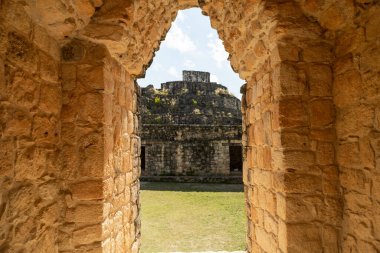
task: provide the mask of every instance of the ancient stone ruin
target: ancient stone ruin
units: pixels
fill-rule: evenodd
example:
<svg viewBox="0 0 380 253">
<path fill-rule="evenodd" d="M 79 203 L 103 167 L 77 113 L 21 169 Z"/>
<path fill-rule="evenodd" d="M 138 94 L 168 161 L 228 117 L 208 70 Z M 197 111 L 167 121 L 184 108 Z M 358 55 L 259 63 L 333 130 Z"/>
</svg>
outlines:
<svg viewBox="0 0 380 253">
<path fill-rule="evenodd" d="M 183 81 L 168 82 L 161 84 L 161 89 L 155 89 L 152 84 L 142 89 L 140 101 L 141 125 L 141 164 L 142 180 L 159 181 L 208 182 L 230 182 L 241 183 L 242 161 L 242 126 L 241 101 L 228 92 L 227 88 L 219 84 L 210 82 L 210 74 L 206 72 L 192 71 L 183 71 Z"/>
<path fill-rule="evenodd" d="M 232 67 L 246 83 L 242 90 L 243 174 L 247 214 L 247 251 L 278 253 L 362 252 L 374 253 L 380 250 L 380 0 L 167 0 L 80 0 L 76 1 L 46 0 L 27 1 L 0 0 L 0 252 L 63 253 L 88 253 L 139 252 L 141 241 L 139 204 L 140 148 L 137 78 L 143 76 L 176 16 L 178 11 L 193 7 L 201 8 L 222 39 Z"/>
</svg>

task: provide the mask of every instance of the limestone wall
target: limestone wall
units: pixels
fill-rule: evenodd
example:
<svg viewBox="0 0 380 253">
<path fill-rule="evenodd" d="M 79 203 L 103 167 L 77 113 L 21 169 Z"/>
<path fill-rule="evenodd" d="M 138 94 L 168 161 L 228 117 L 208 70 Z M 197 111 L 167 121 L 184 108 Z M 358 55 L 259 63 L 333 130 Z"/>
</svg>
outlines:
<svg viewBox="0 0 380 253">
<path fill-rule="evenodd" d="M 246 148 L 246 156 L 243 179 L 245 184 L 249 222 L 248 248 L 249 252 L 303 252 L 307 248 L 307 252 L 339 252 L 339 245 L 335 239 L 339 237 L 340 198 L 337 188 L 338 180 L 334 157 L 334 139 L 325 139 L 334 134 L 334 111 L 331 92 L 332 78 L 330 67 L 331 56 L 330 42 L 322 36 L 322 30 L 317 23 L 309 21 L 302 13 L 299 6 L 289 1 L 279 3 L 275 1 L 240 3 L 223 3 L 215 1 L 214 3 L 205 5 L 204 9 L 211 18 L 212 25 L 218 28 L 227 50 L 232 53 L 231 62 L 234 67 L 247 82 L 244 88 L 243 107 L 243 143 Z M 319 53 L 315 55 L 311 52 L 316 46 L 320 47 L 323 56 Z M 221 13 L 222 9 L 234 10 L 229 13 Z M 239 40 L 232 39 L 238 34 Z"/>
<path fill-rule="evenodd" d="M 336 128 L 337 140 L 336 146 L 337 156 L 337 161 L 340 171 L 341 190 L 343 194 L 343 237 L 342 242 L 343 252 L 378 252 L 380 245 L 380 140 L 380 49 L 379 45 L 380 37 L 380 21 L 379 17 L 380 6 L 378 5 L 371 9 L 356 6 L 363 15 L 356 20 L 357 26 L 341 33 L 337 38 L 335 51 L 336 57 L 334 65 L 334 72 L 335 76 L 333 93 L 337 114 Z"/>
<path fill-rule="evenodd" d="M 207 181 L 204 177 L 214 178 L 219 177 L 219 181 L 230 175 L 230 162 L 229 145 L 237 145 L 241 146 L 241 126 L 193 125 L 149 125 L 143 124 L 141 134 L 142 144 L 145 148 L 145 171 L 142 172 L 143 178 L 149 179 L 149 176 L 176 176 L 178 180 L 186 180 L 186 176 L 192 176 L 194 181 Z M 242 182 L 238 175 L 234 175 L 237 182 Z"/>
<path fill-rule="evenodd" d="M 210 81 L 210 73 L 206 72 L 196 71 L 183 71 L 183 81 L 196 82 L 200 82 L 209 83 Z"/>
<path fill-rule="evenodd" d="M 134 81 L 117 62 L 110 57 L 103 46 L 76 40 L 63 47 L 62 53 L 65 57 L 62 67 L 63 101 L 62 118 L 63 166 L 65 185 L 65 220 L 60 228 L 59 243 L 59 250 L 63 252 L 85 252 L 96 249 L 96 252 L 103 252 L 102 248 L 107 252 L 117 249 L 121 252 L 129 252 L 133 248 L 139 248 L 138 190 L 139 186 L 139 150 L 140 142 L 137 133 L 138 129 L 137 116 L 137 95 Z"/>
<path fill-rule="evenodd" d="M 144 74 L 178 10 L 198 5 L 211 20 L 230 55 L 231 65 L 247 83 L 243 90 L 243 138 L 246 149 L 244 173 L 249 231 L 247 238 L 248 252 L 379 252 L 379 107 L 379 1 L 371 0 L 339 1 L 283 0 L 206 1 L 186 0 L 128 1 L 122 0 L 84 1 L 24 1 L 2 0 L 0 7 L 0 251 L 6 252 L 139 252 L 138 187 L 139 146 L 134 79 Z M 72 65 L 61 68 L 60 49 L 77 38 L 85 42 L 84 52 L 78 46 L 62 53 L 63 65 Z M 83 183 L 102 184 L 95 187 L 71 187 Z M 89 61 L 81 63 L 84 55 L 90 55 Z M 66 67 L 75 69 L 75 77 L 72 71 L 65 72 Z"/>
<path fill-rule="evenodd" d="M 340 189 L 342 196 L 342 214 L 343 218 L 341 240 L 341 252 L 378 252 L 380 247 L 379 236 L 379 194 L 380 184 L 378 171 L 379 167 L 379 117 L 380 91 L 379 60 L 380 50 L 379 46 L 380 8 L 378 1 L 354 1 L 346 3 L 337 1 L 336 3 L 325 3 L 320 6 L 306 3 L 303 7 L 307 14 L 320 20 L 322 26 L 330 30 L 334 40 L 334 59 L 332 68 L 334 77 L 332 93 L 336 112 L 336 141 L 335 145 L 336 155 L 336 162 L 339 167 Z M 329 18 L 329 13 L 335 13 L 335 19 Z"/>
<path fill-rule="evenodd" d="M 61 172 L 60 153 L 59 153 L 61 130 L 60 126 L 61 122 L 60 116 L 62 95 L 60 80 L 60 49 L 56 40 L 49 36 L 45 29 L 34 23 L 21 6 L 15 5 L 2 1 L 0 11 L 0 252 L 57 252 L 57 227 L 61 220 L 63 196 L 60 190 L 62 183 L 59 179 Z"/>
</svg>

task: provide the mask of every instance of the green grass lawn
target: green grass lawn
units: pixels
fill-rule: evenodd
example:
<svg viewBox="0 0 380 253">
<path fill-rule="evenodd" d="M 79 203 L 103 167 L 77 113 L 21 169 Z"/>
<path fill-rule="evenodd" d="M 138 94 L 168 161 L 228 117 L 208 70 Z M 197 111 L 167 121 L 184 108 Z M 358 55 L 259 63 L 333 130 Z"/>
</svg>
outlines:
<svg viewBox="0 0 380 253">
<path fill-rule="evenodd" d="M 196 251 L 230 251 L 245 250 L 246 222 L 244 200 L 244 194 L 240 185 L 185 184 L 169 183 L 142 183 L 141 200 L 142 244 L 142 253 L 155 252 L 166 252 L 181 251 L 185 252 Z"/>
</svg>

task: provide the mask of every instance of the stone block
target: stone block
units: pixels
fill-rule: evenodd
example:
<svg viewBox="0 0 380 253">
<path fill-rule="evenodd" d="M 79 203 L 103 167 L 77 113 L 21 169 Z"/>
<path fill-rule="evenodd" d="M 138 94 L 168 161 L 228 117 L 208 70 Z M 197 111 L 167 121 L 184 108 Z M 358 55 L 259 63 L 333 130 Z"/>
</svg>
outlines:
<svg viewBox="0 0 380 253">
<path fill-rule="evenodd" d="M 303 127 L 308 125 L 308 115 L 302 100 L 298 99 L 283 99 L 285 100 L 280 100 L 279 105 L 279 115 L 280 125 L 282 128 Z"/>
<path fill-rule="evenodd" d="M 344 238 L 343 238 L 342 242 L 343 246 L 343 251 L 346 252 L 358 252 L 357 247 L 356 239 L 353 236 L 349 235 Z"/>
<path fill-rule="evenodd" d="M 41 51 L 38 52 L 39 62 L 39 72 L 41 79 L 42 79 L 49 82 L 58 82 L 60 75 L 59 76 L 60 67 L 59 63 L 57 61 L 47 54 Z"/>
<path fill-rule="evenodd" d="M 338 226 L 341 224 L 341 218 L 343 215 L 343 205 L 341 201 L 340 197 L 329 197 L 324 199 L 324 203 L 323 204 L 318 211 L 319 219 L 324 221 L 326 225 L 327 224 Z"/>
<path fill-rule="evenodd" d="M 277 203 L 276 194 L 273 193 L 269 191 L 266 191 L 265 194 L 266 203 L 266 207 L 265 209 L 274 217 L 275 217 L 277 210 Z"/>
<path fill-rule="evenodd" d="M 375 214 L 374 217 L 373 221 L 374 231 L 374 237 L 378 240 L 380 237 L 380 216 L 379 214 Z"/>
<path fill-rule="evenodd" d="M 339 178 L 340 178 L 341 187 L 342 187 L 347 190 L 354 190 L 360 193 L 362 193 L 368 195 L 370 194 L 371 184 L 371 178 L 368 171 L 363 170 L 359 169 L 354 169 L 341 167 L 340 170 L 340 174 Z"/>
<path fill-rule="evenodd" d="M 78 141 L 79 151 L 81 155 L 80 160 L 80 164 L 81 168 L 79 171 L 80 175 L 88 177 L 96 178 L 100 178 L 103 176 L 104 156 L 104 141 L 103 136 L 99 133 L 91 133 L 80 137 Z"/>
<path fill-rule="evenodd" d="M 58 224 L 59 220 L 60 213 L 62 209 L 62 206 L 59 204 L 61 203 L 54 203 L 46 207 L 41 210 L 41 215 L 40 219 L 41 223 L 45 224 L 48 226 L 53 226 Z"/>
<path fill-rule="evenodd" d="M 367 22 L 365 26 L 365 32 L 367 40 L 375 40 L 379 37 L 380 31 L 379 25 L 380 23 L 380 16 L 376 14 L 374 13 L 376 12 L 372 12 L 373 14 L 369 17 Z"/>
<path fill-rule="evenodd" d="M 331 142 L 335 141 L 336 137 L 336 134 L 334 129 L 332 128 L 326 128 L 322 129 L 311 129 L 310 132 L 310 139 L 313 140 L 322 141 Z"/>
<path fill-rule="evenodd" d="M 47 182 L 39 186 L 38 193 L 38 194 L 42 199 L 47 200 L 55 200 L 57 199 L 59 194 L 59 189 L 60 191 L 58 184 L 55 182 L 49 181 L 51 182 Z"/>
<path fill-rule="evenodd" d="M 249 125 L 253 124 L 255 121 L 254 108 L 252 107 L 248 108 L 247 107 L 246 116 L 246 123 Z"/>
<path fill-rule="evenodd" d="M 298 61 L 299 59 L 299 55 L 300 49 L 296 46 L 290 43 L 286 42 L 278 42 L 277 47 L 270 52 L 271 58 L 271 64 L 274 66 L 281 62 L 286 61 Z"/>
<path fill-rule="evenodd" d="M 333 102 L 330 100 L 314 100 L 310 102 L 310 123 L 312 128 L 320 127 L 324 127 L 328 126 L 334 122 L 335 116 L 335 112 Z"/>
<path fill-rule="evenodd" d="M 52 113 L 57 114 L 61 111 L 62 103 L 62 93 L 60 85 L 44 84 L 42 84 L 41 87 L 39 105 L 39 109 L 42 111 L 46 113 Z"/>
<path fill-rule="evenodd" d="M 39 25 L 34 25 L 33 28 L 33 39 L 34 45 L 37 45 L 39 49 L 47 53 L 50 52 L 51 48 L 51 38 L 49 38 L 49 36 L 47 32 L 44 28 Z"/>
<path fill-rule="evenodd" d="M 127 133 L 131 135 L 131 134 L 135 133 L 134 116 L 133 112 L 132 111 L 128 111 L 128 115 L 127 119 L 128 117 L 127 123 L 128 121 Z"/>
<path fill-rule="evenodd" d="M 323 246 L 322 241 L 322 237 L 321 239 L 322 233 L 321 229 L 318 225 L 310 224 L 286 224 L 287 238 L 288 238 L 287 247 L 288 252 L 297 253 L 304 252 L 304 249 L 308 249 L 308 253 L 315 253 L 322 252 L 322 248 Z"/>
<path fill-rule="evenodd" d="M 77 71 L 77 66 L 73 64 L 69 64 L 65 63 L 67 64 L 61 64 L 61 68 L 62 84 L 62 90 L 65 91 L 72 91 L 76 88 L 77 82 L 76 84 L 77 79 L 76 75 Z"/>
<path fill-rule="evenodd" d="M 273 236 L 267 232 L 262 228 L 261 227 L 257 227 L 255 230 L 255 234 L 257 241 L 257 242 L 261 248 L 267 252 L 276 252 L 277 244 Z"/>
<path fill-rule="evenodd" d="M 316 161 L 318 165 L 329 165 L 334 164 L 335 160 L 335 149 L 333 144 L 328 142 L 318 142 L 317 146 L 316 157 Z"/>
<path fill-rule="evenodd" d="M 285 96 L 290 95 L 303 95 L 306 90 L 306 86 L 305 82 L 304 77 L 300 71 L 297 67 L 288 63 L 282 63 L 275 67 L 272 78 L 273 82 L 273 93 L 275 97 Z"/>
<path fill-rule="evenodd" d="M 270 147 L 267 146 L 263 148 L 262 158 L 263 162 L 263 168 L 265 168 L 267 170 L 272 170 L 272 151 Z"/>
<path fill-rule="evenodd" d="M 59 125 L 57 119 L 54 117 L 48 117 L 36 115 L 33 119 L 33 126 L 32 135 L 33 139 L 39 143 L 43 142 L 44 143 L 57 143 L 59 136 Z"/>
<path fill-rule="evenodd" d="M 366 137 L 364 137 L 359 140 L 359 149 L 361 164 L 366 168 L 370 169 L 374 169 L 375 167 L 375 153 L 373 147 L 371 147 L 370 138 Z M 379 146 L 380 148 L 380 144 L 379 142 Z M 372 141 L 374 142 L 373 138 Z"/>
<path fill-rule="evenodd" d="M 0 147 L 1 145 L 0 154 L 0 177 L 12 177 L 14 173 L 14 163 L 16 150 L 15 149 L 15 144 L 13 140 L 8 140 L 10 141 L 2 140 L 4 141 L 0 141 Z"/>
<path fill-rule="evenodd" d="M 358 214 L 350 212 L 345 212 L 345 222 L 346 228 L 348 231 L 352 231 L 353 236 L 360 240 L 368 240 L 368 241 L 372 240 L 373 236 L 372 235 L 372 222 L 370 218 L 369 217 L 362 214 Z"/>
<path fill-rule="evenodd" d="M 21 4 L 7 4 L 7 6 L 6 6 L 8 10 L 4 13 L 4 19 L 7 20 L 7 25 L 10 26 L 17 27 L 17 31 L 18 30 L 24 35 L 28 35 L 32 29 L 32 25 L 33 25 L 31 18 L 27 13 L 23 5 Z"/>
<path fill-rule="evenodd" d="M 29 185 L 24 185 L 13 189 L 9 193 L 9 205 L 5 214 L 9 219 L 18 215 L 19 216 L 23 213 L 25 213 L 30 212 L 33 207 L 33 204 L 36 198 L 35 192 L 35 188 L 33 186 Z"/>
<path fill-rule="evenodd" d="M 297 223 L 310 223 L 316 220 L 320 220 L 321 217 L 317 217 L 320 211 L 323 204 L 323 196 L 310 196 L 302 198 L 298 198 L 295 196 L 290 196 L 283 199 L 281 209 L 286 211 L 282 214 L 282 218 L 288 222 Z"/>
<path fill-rule="evenodd" d="M 308 136 L 301 133 L 285 132 L 286 131 L 283 132 L 274 134 L 272 135 L 277 137 L 273 139 L 273 143 L 274 147 L 282 148 L 287 149 L 296 149 L 300 150 L 305 149 L 309 149 L 310 145 L 310 142 Z"/>
<path fill-rule="evenodd" d="M 379 252 L 378 251 L 378 250 L 372 243 L 366 242 L 368 241 L 359 240 L 358 243 L 358 252 L 375 253 Z"/>
<path fill-rule="evenodd" d="M 14 167 L 15 173 L 15 181 L 23 181 L 27 179 L 34 180 L 40 178 L 45 174 L 48 173 L 48 169 L 47 165 L 49 161 L 48 160 L 48 153 L 46 149 L 40 148 L 32 145 L 23 149 L 17 150 L 15 163 Z"/>
<path fill-rule="evenodd" d="M 324 166 L 323 169 L 323 180 L 322 184 L 323 188 L 323 193 L 326 195 L 332 195 L 336 196 L 340 194 L 340 185 L 338 184 L 339 180 L 339 176 L 338 169 L 336 166 Z"/>
<path fill-rule="evenodd" d="M 263 115 L 263 120 L 264 138 L 264 143 L 267 145 L 271 146 L 272 144 L 272 120 L 271 113 L 270 111 L 266 111 Z"/>
<path fill-rule="evenodd" d="M 362 194 L 354 192 L 348 192 L 344 194 L 344 205 L 345 209 L 350 211 L 351 212 L 364 214 L 368 211 L 367 210 L 371 209 L 372 203 L 372 202 L 369 196 L 367 195 Z"/>
<path fill-rule="evenodd" d="M 304 174 L 290 173 L 286 173 L 280 174 L 280 173 L 274 176 L 274 185 L 277 190 L 281 192 L 288 193 L 313 193 L 313 194 L 317 193 L 322 192 L 322 181 L 321 176 L 315 175 Z"/>
<path fill-rule="evenodd" d="M 359 136 L 357 137 L 365 136 L 369 133 L 366 127 L 373 127 L 374 110 L 370 107 L 365 105 L 352 105 L 352 106 L 342 109 L 337 112 L 336 123 L 336 131 L 337 135 L 341 138 L 353 136 Z"/>
<path fill-rule="evenodd" d="M 30 78 L 27 73 L 19 70 L 12 73 L 8 73 L 8 79 L 6 84 L 4 83 L 7 87 L 4 91 L 1 96 L 9 96 L 9 101 L 15 104 L 30 110 L 34 106 L 36 105 L 39 97 L 38 90 L 40 83 Z"/>
<path fill-rule="evenodd" d="M 313 44 L 309 45 L 302 50 L 302 57 L 305 62 L 309 62 L 320 63 L 324 62 L 327 63 L 331 62 L 333 58 L 333 53 L 330 45 L 321 43 L 322 44 Z"/>
<path fill-rule="evenodd" d="M 365 72 L 374 70 L 375 69 L 380 69 L 380 64 L 377 59 L 380 57 L 380 50 L 376 45 L 370 46 L 369 45 L 362 51 L 360 59 L 360 66 L 361 70 Z"/>
<path fill-rule="evenodd" d="M 309 64 L 306 68 L 306 70 L 309 82 L 310 95 L 313 96 L 331 96 L 332 94 L 332 89 L 333 79 L 331 67 L 329 65 L 317 64 Z"/>
<path fill-rule="evenodd" d="M 255 142 L 253 142 L 257 145 L 263 145 L 264 143 L 264 134 L 263 121 L 261 120 L 258 121 L 257 120 L 253 126 L 254 128 L 254 138 Z"/>
<path fill-rule="evenodd" d="M 96 242 L 100 242 L 102 239 L 102 228 L 101 224 L 96 224 L 98 225 L 94 225 L 85 227 L 78 229 L 73 232 L 73 243 L 76 247 L 80 245 L 92 244 L 92 243 Z"/>
<path fill-rule="evenodd" d="M 280 219 L 278 221 L 278 243 L 279 247 L 282 252 L 287 252 L 288 241 L 287 232 L 287 226 L 285 222 Z"/>
<path fill-rule="evenodd" d="M 255 126 L 253 125 L 251 125 L 247 127 L 247 138 L 248 140 L 247 145 L 250 147 L 254 147 L 252 146 L 256 145 L 255 140 Z"/>
<path fill-rule="evenodd" d="M 270 171 L 258 169 L 254 169 L 256 170 L 253 170 L 253 179 L 254 184 L 263 186 L 267 189 L 271 189 L 272 185 L 272 174 Z"/>
<path fill-rule="evenodd" d="M 361 166 L 359 151 L 359 143 L 357 142 L 348 142 L 344 143 L 340 143 L 337 147 L 337 161 L 340 166 L 343 166 L 347 168 L 357 168 Z"/>
<path fill-rule="evenodd" d="M 30 73 L 36 73 L 38 64 L 37 50 L 33 46 L 27 38 L 22 35 L 15 32 L 8 33 L 8 48 L 7 46 L 6 56 L 9 60 L 17 65 L 22 66 L 24 70 Z"/>
<path fill-rule="evenodd" d="M 272 234 L 277 235 L 278 233 L 278 225 L 275 219 L 267 213 L 265 211 L 264 218 L 264 227 L 267 232 Z"/>
<path fill-rule="evenodd" d="M 80 99 L 78 118 L 78 120 L 85 122 L 98 123 L 102 122 L 103 118 L 103 95 L 99 93 L 88 93 L 81 96 Z"/>
<path fill-rule="evenodd" d="M 380 106 L 376 108 L 375 113 L 374 122 L 374 126 L 376 130 L 380 131 Z"/>
<path fill-rule="evenodd" d="M 362 88 L 362 84 L 361 77 L 359 72 L 355 70 L 351 71 L 348 71 L 342 74 L 337 76 L 334 78 L 333 93 L 335 105 L 340 108 L 341 107 L 345 107 L 354 104 L 358 103 L 360 99 L 360 95 L 363 91 Z"/>
<path fill-rule="evenodd" d="M 12 111 L 11 114 L 12 112 L 11 118 L 7 119 L 5 123 L 5 127 L 3 131 L 3 134 L 5 137 L 10 136 L 20 136 L 18 137 L 25 136 L 30 136 L 32 123 L 32 119 L 31 119 L 29 114 L 25 112 L 21 111 Z"/>
<path fill-rule="evenodd" d="M 66 214 L 66 221 L 69 222 L 90 223 L 94 223 L 101 222 L 103 219 L 103 206 L 100 202 L 99 204 L 81 204 L 75 207 L 76 208 L 67 209 Z"/>
<path fill-rule="evenodd" d="M 376 200 L 380 202 L 380 174 L 377 173 L 373 175 L 372 184 L 373 184 L 372 189 L 372 195 Z"/>
<path fill-rule="evenodd" d="M 351 54 L 347 54 L 349 55 L 346 55 L 337 59 L 336 60 L 334 64 L 334 74 L 337 75 L 343 74 L 343 73 L 347 71 L 354 70 L 355 68 L 353 56 Z"/>
<path fill-rule="evenodd" d="M 315 164 L 315 155 L 312 153 L 314 152 L 306 151 L 288 150 L 290 151 L 284 151 L 283 154 L 284 154 L 283 161 L 283 169 L 292 171 L 296 171 L 300 172 L 300 171 L 312 174 L 314 174 L 318 173 L 318 171 L 314 171 L 310 168 Z"/>
<path fill-rule="evenodd" d="M 103 181 L 101 180 L 90 180 L 86 181 L 80 182 L 70 184 L 69 189 L 72 195 L 73 199 L 82 200 L 98 200 L 103 198 Z"/>
<path fill-rule="evenodd" d="M 79 161 L 80 157 L 78 152 L 77 149 L 72 146 L 68 145 L 64 145 L 61 152 L 62 156 L 62 171 L 59 173 L 62 178 L 67 179 L 71 178 L 69 179 L 77 178 L 79 173 Z"/>
<path fill-rule="evenodd" d="M 77 81 L 82 85 L 93 91 L 99 90 L 103 90 L 104 89 L 104 85 L 103 64 L 95 65 L 83 64 L 77 66 Z"/>
<path fill-rule="evenodd" d="M 326 226 L 324 227 L 323 228 L 323 239 L 324 243 L 323 248 L 323 252 L 330 253 L 339 252 L 339 243 L 340 239 L 339 230 L 334 227 L 330 226 Z"/>
<path fill-rule="evenodd" d="M 123 193 L 125 191 L 126 183 L 126 179 L 125 174 L 121 174 L 117 175 L 115 179 L 116 193 L 117 194 Z"/>
<path fill-rule="evenodd" d="M 358 27 L 354 28 L 348 29 L 343 33 L 341 33 L 336 39 L 336 43 L 335 41 L 336 46 L 335 50 L 336 56 L 340 57 L 346 55 L 350 53 L 353 53 L 361 47 L 365 41 L 365 32 L 363 27 Z"/>
<path fill-rule="evenodd" d="M 380 156 L 380 133 L 372 132 L 369 137 L 370 144 L 372 149 L 373 149 L 374 154 L 378 159 Z M 364 143 L 368 140 L 365 138 L 367 137 L 361 139 Z"/>
<path fill-rule="evenodd" d="M 5 75 L 5 68 L 4 59 L 0 58 L 0 100 L 4 100 L 7 92 L 7 87 Z M 0 32 L 0 39 L 1 37 L 1 30 Z"/>
</svg>

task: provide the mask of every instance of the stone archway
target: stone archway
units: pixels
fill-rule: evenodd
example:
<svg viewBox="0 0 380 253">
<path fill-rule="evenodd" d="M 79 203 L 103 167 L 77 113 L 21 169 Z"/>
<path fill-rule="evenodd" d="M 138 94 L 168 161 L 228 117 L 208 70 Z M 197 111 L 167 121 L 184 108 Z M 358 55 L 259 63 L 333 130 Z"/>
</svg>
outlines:
<svg viewBox="0 0 380 253">
<path fill-rule="evenodd" d="M 199 6 L 210 18 L 230 55 L 231 65 L 247 83 L 243 88 L 244 142 L 245 149 L 244 178 L 249 225 L 248 252 L 339 252 L 362 251 L 369 252 L 379 250 L 379 178 L 376 170 L 379 166 L 379 60 L 378 31 L 380 6 L 376 1 L 324 1 L 320 3 L 313 1 L 225 1 L 165 0 L 146 3 L 142 1 L 82 1 L 72 4 L 53 1 L 46 3 L 23 3 L 9 0 L 1 3 L 0 56 L 1 152 L 0 251 L 29 250 L 33 252 L 137 252 L 139 248 L 139 145 L 136 101 L 138 90 L 133 79 L 143 74 L 179 9 Z"/>
</svg>

